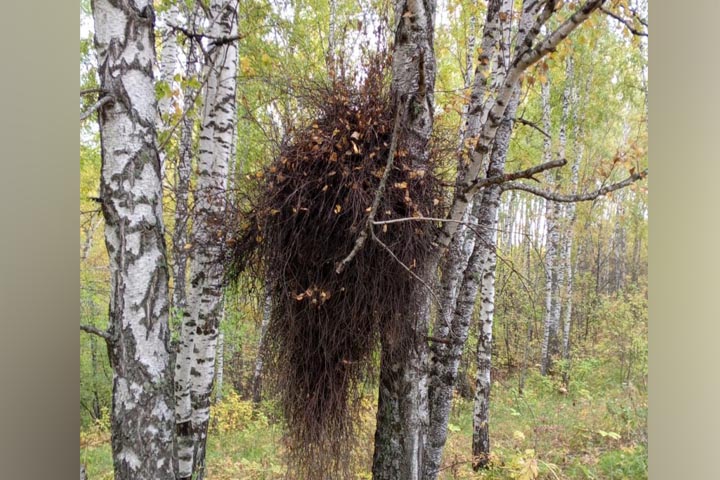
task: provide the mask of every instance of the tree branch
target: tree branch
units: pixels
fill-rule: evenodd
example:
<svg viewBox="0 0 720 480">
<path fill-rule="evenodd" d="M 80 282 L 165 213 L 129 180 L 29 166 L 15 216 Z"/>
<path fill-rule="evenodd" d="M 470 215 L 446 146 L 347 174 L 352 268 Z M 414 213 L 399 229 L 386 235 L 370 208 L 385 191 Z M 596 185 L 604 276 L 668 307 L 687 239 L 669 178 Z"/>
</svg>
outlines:
<svg viewBox="0 0 720 480">
<path fill-rule="evenodd" d="M 105 330 L 101 330 L 93 326 L 89 325 L 81 324 L 80 326 L 80 330 L 90 334 L 93 334 L 101 337 L 107 342 L 111 342 L 112 340 L 110 333 Z"/>
<path fill-rule="evenodd" d="M 600 10 L 607 15 L 618 21 L 624 25 L 631 33 L 637 36 L 642 36 L 649 37 L 647 32 L 640 31 L 634 28 L 627 19 L 624 18 L 608 9 L 604 7 L 600 7 Z M 637 18 L 640 20 L 638 16 Z M 646 24 L 643 25 L 647 26 Z"/>
<path fill-rule="evenodd" d="M 476 183 L 477 187 L 482 188 L 487 186 L 500 184 L 523 178 L 531 178 L 535 175 L 544 171 L 564 166 L 568 162 L 564 159 L 560 159 L 544 163 L 518 172 L 508 173 L 482 179 Z"/>
<path fill-rule="evenodd" d="M 620 182 L 605 186 L 593 192 L 582 194 L 564 195 L 546 191 L 537 188 L 523 183 L 507 183 L 502 186 L 503 191 L 510 190 L 518 190 L 525 191 L 552 201 L 566 203 L 570 203 L 595 200 L 599 197 L 611 192 L 628 186 L 637 181 L 646 177 L 648 173 L 647 168 L 640 173 L 636 173 L 624 180 Z"/>
<path fill-rule="evenodd" d="M 80 90 L 80 96 L 89 95 L 89 94 L 98 93 L 106 93 L 108 92 L 104 89 L 100 88 L 88 88 L 90 89 Z"/>
<path fill-rule="evenodd" d="M 109 95 L 101 98 L 94 104 L 90 108 L 80 115 L 80 123 L 86 119 L 94 112 L 99 109 L 106 104 L 114 101 L 114 97 Z"/>
<path fill-rule="evenodd" d="M 230 36 L 225 36 L 217 37 L 202 33 L 192 31 L 182 26 L 172 24 L 168 24 L 168 26 L 171 30 L 182 33 L 187 37 L 196 41 L 199 42 L 203 39 L 210 39 L 209 46 L 220 46 L 234 42 L 245 38 L 248 34 L 241 34 Z"/>
<path fill-rule="evenodd" d="M 541 128 L 535 123 L 527 120 L 521 117 L 514 120 L 517 121 L 517 122 L 530 127 L 536 130 L 546 137 L 547 138 L 552 139 L 551 135 Z"/>
<path fill-rule="evenodd" d="M 589 0 L 584 4 L 555 30 L 547 36 L 534 48 L 527 48 L 520 52 L 513 61 L 512 65 L 515 75 L 518 76 L 529 67 L 538 61 L 546 55 L 554 51 L 559 43 L 566 38 L 596 10 L 607 0 Z"/>
</svg>

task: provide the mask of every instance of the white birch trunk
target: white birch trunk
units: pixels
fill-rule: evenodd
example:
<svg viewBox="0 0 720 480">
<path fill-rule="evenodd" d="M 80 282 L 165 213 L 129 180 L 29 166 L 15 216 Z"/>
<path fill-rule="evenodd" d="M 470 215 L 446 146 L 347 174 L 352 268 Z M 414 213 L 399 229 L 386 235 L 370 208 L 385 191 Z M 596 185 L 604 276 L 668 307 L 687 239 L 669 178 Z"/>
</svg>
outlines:
<svg viewBox="0 0 720 480">
<path fill-rule="evenodd" d="M 180 339 L 179 351 L 176 356 L 174 380 L 175 388 L 175 416 L 176 454 L 178 474 L 179 479 L 191 478 L 193 469 L 193 437 L 191 420 L 192 412 L 190 393 L 190 384 L 196 326 L 196 322 L 188 310 L 186 282 L 188 251 L 186 247 L 189 243 L 188 231 L 189 211 L 188 205 L 193 152 L 192 145 L 192 134 L 195 119 L 191 114 L 197 92 L 188 86 L 183 93 L 183 103 L 184 116 L 181 123 L 179 156 L 176 167 L 176 175 L 174 229 L 172 238 L 174 287 L 173 302 L 175 311 L 181 314 Z M 198 54 L 196 45 L 190 41 L 187 55 L 185 74 L 189 78 L 197 74 Z M 197 9 L 195 9 L 188 20 L 188 27 L 194 30 L 197 23 Z"/>
<path fill-rule="evenodd" d="M 173 278 L 174 282 L 173 303 L 175 310 L 182 313 L 187 308 L 186 278 L 187 272 L 187 257 L 189 209 L 188 209 L 193 150 L 193 128 L 196 118 L 191 114 L 197 94 L 195 89 L 188 85 L 183 92 L 183 116 L 180 127 L 180 142 L 177 163 L 175 170 L 175 203 L 174 226 L 172 241 L 173 263 Z M 198 48 L 193 41 L 189 41 L 189 45 L 186 54 L 185 77 L 189 79 L 198 74 Z M 197 24 L 197 7 L 190 14 L 187 24 L 190 30 L 194 30 Z"/>
<path fill-rule="evenodd" d="M 559 236 L 558 223 L 561 210 L 559 204 L 550 200 L 546 200 L 545 209 L 546 231 L 546 245 L 545 268 L 546 298 L 545 313 L 541 359 L 541 372 L 544 376 L 551 370 L 553 357 L 559 352 L 558 342 L 559 302 L 558 263 Z M 550 117 L 550 78 L 542 86 L 543 118 L 543 127 L 546 132 L 550 132 L 552 127 Z M 552 145 L 550 139 L 546 138 L 544 144 L 545 161 L 550 161 L 552 157 Z M 554 189 L 556 183 L 554 180 L 552 184 Z"/>
<path fill-rule="evenodd" d="M 229 164 L 233 148 L 233 136 L 236 119 L 235 94 L 238 56 L 236 43 L 230 42 L 211 47 L 206 73 L 206 81 L 197 173 L 197 188 L 195 196 L 195 210 L 189 263 L 190 283 L 188 294 L 188 307 L 185 315 L 189 315 L 188 327 L 194 328 L 189 379 L 189 385 L 183 384 L 182 394 L 186 395 L 188 388 L 191 406 L 190 423 L 193 440 L 192 471 L 197 479 L 205 478 L 205 448 L 209 417 L 210 398 L 213 384 L 218 333 L 223 303 L 223 265 L 219 262 L 225 238 L 224 225 Z M 237 0 L 212 0 L 210 4 L 212 23 L 208 31 L 209 36 L 214 39 L 237 36 Z"/>
<path fill-rule="evenodd" d="M 574 262 L 572 256 L 574 233 L 574 227 L 576 220 L 576 208 L 575 203 L 568 203 L 565 207 L 565 214 L 568 221 L 565 232 L 565 241 L 563 247 L 562 261 L 565 269 L 565 304 L 563 312 L 563 339 L 562 358 L 567 361 L 570 357 L 570 339 L 573 303 Z M 571 193 L 576 194 L 579 180 L 579 168 L 583 158 L 584 150 L 580 120 L 577 112 L 579 108 L 577 89 L 573 88 L 572 102 L 574 126 L 574 160 L 571 171 L 571 179 L 570 183 Z M 574 73 L 573 56 L 568 57 L 567 73 L 566 77 L 574 81 Z M 567 365 L 564 377 L 567 381 Z"/>
<path fill-rule="evenodd" d="M 447 437 L 447 427 L 452 401 L 452 397 L 462 352 L 469 330 L 469 325 L 480 280 L 479 275 L 487 255 L 487 241 L 493 227 L 488 228 L 485 210 L 494 193 L 487 192 L 467 205 L 473 210 L 464 214 L 471 224 L 479 226 L 482 232 L 477 240 L 474 232 L 467 228 L 457 231 L 449 249 L 446 267 L 443 273 L 443 296 L 434 334 L 439 341 L 432 345 L 432 359 L 429 395 L 430 419 L 425 462 L 423 466 L 423 479 L 436 479 L 441 466 L 442 454 Z M 511 20 L 512 2 L 508 0 L 494 0 L 489 3 L 483 34 L 483 51 L 480 57 L 468 111 L 468 117 L 462 139 L 462 148 L 478 134 L 483 110 L 487 101 L 485 92 L 495 90 L 504 74 Z M 496 172 L 500 156 L 504 164 L 504 152 L 497 156 L 491 169 Z M 462 172 L 466 167 L 461 158 L 459 180 L 463 177 Z"/>
<path fill-rule="evenodd" d="M 169 347 L 168 306 L 168 276 L 162 216 L 161 166 L 157 148 L 156 122 L 157 106 L 153 82 L 154 42 L 154 13 L 151 1 L 137 0 L 119 3 L 106 0 L 95 0 L 92 4 L 100 85 L 114 100 L 99 111 L 102 160 L 100 194 L 105 222 L 105 239 L 110 262 L 109 352 L 113 373 L 112 448 L 115 476 L 119 480 L 174 480 L 172 421 L 173 402 Z"/>
<path fill-rule="evenodd" d="M 171 116 L 175 109 L 174 78 L 177 65 L 179 48 L 176 35 L 169 27 L 162 29 L 162 37 L 161 52 L 159 64 L 160 76 L 160 80 L 165 81 L 170 90 L 170 95 L 164 96 L 158 101 L 158 106 L 160 113 L 164 116 Z M 177 25 L 179 12 L 177 5 L 173 4 L 168 9 L 162 17 L 165 21 L 165 25 Z M 165 122 L 160 122 L 164 129 L 168 126 Z"/>
<path fill-rule="evenodd" d="M 384 348 L 381 360 L 380 390 L 373 467 L 374 479 L 417 479 L 423 463 L 424 448 L 423 419 L 427 417 L 427 397 L 422 390 L 428 380 L 423 371 L 428 346 L 420 341 L 401 364 L 393 361 L 393 352 Z M 430 285 L 434 284 L 434 271 L 441 256 L 445 254 L 469 205 L 482 186 L 479 175 L 487 163 L 497 131 L 505 117 L 505 111 L 523 72 L 551 51 L 600 6 L 604 0 L 589 0 L 555 30 L 536 45 L 533 43 L 542 25 L 555 11 L 555 2 L 525 2 L 524 11 L 536 20 L 530 28 L 518 33 L 523 40 L 507 72 L 498 83 L 498 91 L 488 109 L 482 109 L 479 120 L 480 128 L 477 142 L 471 153 L 469 164 L 448 216 L 437 239 L 438 247 L 431 261 L 421 269 L 420 275 Z M 434 83 L 434 57 L 432 53 L 432 39 L 434 3 L 424 4 L 412 0 L 395 2 L 395 16 L 397 24 L 395 50 L 393 56 L 393 86 L 395 105 L 411 100 L 413 116 L 409 126 L 403 133 L 409 155 L 414 159 L 425 158 L 427 137 L 432 126 L 432 95 L 426 85 Z M 409 298 L 408 304 L 413 311 L 414 338 L 421 339 L 426 335 L 429 295 L 417 295 L 420 290 L 416 289 Z M 415 162 L 418 167 L 423 162 Z"/>
</svg>

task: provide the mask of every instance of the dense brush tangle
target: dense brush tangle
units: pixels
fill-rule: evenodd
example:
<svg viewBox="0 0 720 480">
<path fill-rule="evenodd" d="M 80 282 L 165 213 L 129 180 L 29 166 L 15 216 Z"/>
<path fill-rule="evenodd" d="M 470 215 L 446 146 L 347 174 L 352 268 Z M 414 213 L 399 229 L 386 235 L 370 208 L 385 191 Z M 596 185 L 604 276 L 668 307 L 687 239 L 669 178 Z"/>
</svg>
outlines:
<svg viewBox="0 0 720 480">
<path fill-rule="evenodd" d="M 371 66 L 365 82 L 356 88 L 339 82 L 313 93 L 320 109 L 316 120 L 288 140 L 275 160 L 264 171 L 251 201 L 252 211 L 238 214 L 241 223 L 231 256 L 235 276 L 255 261 L 269 283 L 270 316 L 265 345 L 275 392 L 280 396 L 292 441 L 294 468 L 305 478 L 328 478 L 345 467 L 343 458 L 352 442 L 352 416 L 358 388 L 372 368 L 372 354 L 380 337 L 406 350 L 413 344 L 407 317 L 400 316 L 410 285 L 416 282 L 413 272 L 427 255 L 433 224 L 426 222 L 381 223 L 372 227 L 371 239 L 340 274 L 337 267 L 354 248 L 358 234 L 368 228 L 367 217 L 390 155 L 395 114 L 389 105 L 382 58 Z M 395 160 L 385 180 L 387 187 L 377 210 L 377 223 L 417 216 L 435 216 L 441 206 L 441 190 L 432 170 L 415 170 L 402 148 L 393 153 Z"/>
</svg>

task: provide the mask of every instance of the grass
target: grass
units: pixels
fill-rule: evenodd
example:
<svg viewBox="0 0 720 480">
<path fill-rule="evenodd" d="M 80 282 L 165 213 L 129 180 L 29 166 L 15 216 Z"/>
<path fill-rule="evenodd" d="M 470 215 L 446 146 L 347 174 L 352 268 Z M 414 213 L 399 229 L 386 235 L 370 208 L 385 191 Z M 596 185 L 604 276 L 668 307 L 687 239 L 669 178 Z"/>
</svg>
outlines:
<svg viewBox="0 0 720 480">
<path fill-rule="evenodd" d="M 509 479 L 575 479 L 632 480 L 647 478 L 647 402 L 645 393 L 632 385 L 622 384 L 596 359 L 575 362 L 567 394 L 560 387 L 559 381 L 531 372 L 527 376 L 523 396 L 517 393 L 518 374 L 496 375 L 492 391 L 490 429 L 493 460 L 491 469 L 476 474 L 471 467 L 472 401 L 456 397 L 450 422 L 441 478 L 445 480 L 479 478 L 490 480 Z M 214 426 L 208 442 L 208 480 L 245 479 L 278 479 L 284 476 L 282 425 L 271 403 L 255 408 L 231 394 L 214 412 Z M 88 431 L 81 442 L 80 458 L 87 466 L 89 479 L 112 479 L 112 463 L 108 438 Z M 357 455 L 356 479 L 369 479 L 374 423 L 374 406 L 368 396 L 367 408 L 362 410 Z"/>
</svg>

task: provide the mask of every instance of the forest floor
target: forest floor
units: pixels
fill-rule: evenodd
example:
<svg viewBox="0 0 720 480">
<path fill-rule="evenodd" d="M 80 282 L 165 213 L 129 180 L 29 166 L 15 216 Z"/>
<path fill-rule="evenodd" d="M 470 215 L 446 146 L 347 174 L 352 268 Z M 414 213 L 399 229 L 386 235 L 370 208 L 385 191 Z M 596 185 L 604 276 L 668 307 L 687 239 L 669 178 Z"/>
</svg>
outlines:
<svg viewBox="0 0 720 480">
<path fill-rule="evenodd" d="M 575 363 L 567 392 L 558 379 L 545 378 L 530 370 L 526 376 L 523 396 L 518 394 L 519 373 L 497 372 L 493 382 L 490 429 L 492 453 L 492 467 L 476 474 L 471 467 L 472 417 L 473 401 L 456 397 L 449 426 L 449 436 L 445 451 L 441 479 L 574 479 L 631 480 L 647 478 L 647 396 L 645 387 L 620 382 L 617 371 L 609 371 L 607 364 L 597 359 L 586 359 Z M 267 401 L 256 407 L 230 392 L 214 409 L 208 448 L 208 480 L 251 479 L 284 479 L 282 425 L 275 405 Z M 86 465 L 89 480 L 113 479 L 109 439 L 106 426 L 96 425 L 81 432 L 80 460 Z M 356 479 L 370 479 L 374 425 L 374 402 L 369 395 L 361 407 L 357 446 L 354 455 Z"/>
</svg>

